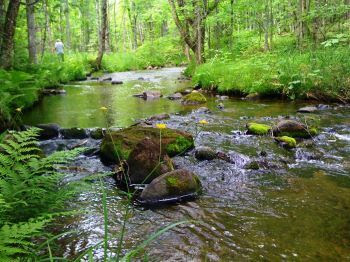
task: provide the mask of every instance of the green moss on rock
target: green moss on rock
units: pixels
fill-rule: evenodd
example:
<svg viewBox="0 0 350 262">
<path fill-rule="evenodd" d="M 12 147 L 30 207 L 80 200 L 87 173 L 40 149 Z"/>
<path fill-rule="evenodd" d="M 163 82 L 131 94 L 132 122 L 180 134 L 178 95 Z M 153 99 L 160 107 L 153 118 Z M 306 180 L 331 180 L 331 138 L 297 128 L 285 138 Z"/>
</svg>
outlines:
<svg viewBox="0 0 350 262">
<path fill-rule="evenodd" d="M 248 132 L 249 134 L 260 135 L 265 135 L 269 134 L 272 129 L 269 125 L 256 123 L 248 123 L 247 126 Z"/>
<path fill-rule="evenodd" d="M 167 199 L 178 198 L 191 194 L 199 194 L 202 188 L 201 183 L 198 177 L 193 173 L 183 169 L 179 169 L 162 175 L 152 181 L 144 190 L 141 194 L 140 199 L 147 203 L 157 203 L 157 201 L 162 201 Z"/>
<path fill-rule="evenodd" d="M 296 138 L 309 138 L 317 135 L 318 133 L 317 129 L 313 127 L 314 128 L 311 128 L 302 123 L 298 122 L 294 120 L 284 120 L 280 122 L 279 122 L 275 128 L 274 127 L 273 134 L 276 136 L 281 136 L 279 137 L 286 136 Z"/>
<path fill-rule="evenodd" d="M 171 143 L 167 145 L 166 150 L 167 154 L 171 157 L 181 154 L 185 152 L 194 147 L 194 143 L 193 139 L 189 139 L 185 137 L 181 136 L 179 136 Z"/>
<path fill-rule="evenodd" d="M 292 137 L 284 136 L 275 138 L 276 140 L 277 141 L 283 145 L 285 147 L 291 149 L 291 148 L 295 148 L 297 144 L 296 140 Z"/>
<path fill-rule="evenodd" d="M 190 105 L 203 104 L 207 102 L 207 100 L 204 95 L 198 92 L 193 92 L 187 95 L 183 98 L 183 104 L 188 105 Z"/>
<path fill-rule="evenodd" d="M 104 137 L 101 144 L 100 151 L 101 160 L 105 163 L 110 164 L 118 164 L 119 162 L 118 155 L 121 160 L 126 160 L 129 158 L 130 154 L 135 148 L 138 143 L 147 137 L 153 140 L 154 142 L 159 144 L 160 134 L 160 130 L 156 128 L 148 127 L 136 126 L 112 132 Z M 178 130 L 168 129 L 162 129 L 161 141 L 162 143 L 162 155 L 167 154 L 173 156 L 190 149 L 194 147 L 193 137 L 189 134 Z"/>
</svg>

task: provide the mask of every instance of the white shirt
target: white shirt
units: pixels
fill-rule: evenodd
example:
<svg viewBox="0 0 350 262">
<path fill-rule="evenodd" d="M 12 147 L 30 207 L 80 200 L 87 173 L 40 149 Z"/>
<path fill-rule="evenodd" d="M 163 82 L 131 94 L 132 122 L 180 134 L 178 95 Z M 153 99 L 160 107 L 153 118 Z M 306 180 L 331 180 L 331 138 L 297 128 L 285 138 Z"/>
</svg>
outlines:
<svg viewBox="0 0 350 262">
<path fill-rule="evenodd" d="M 63 54 L 64 52 L 64 44 L 61 42 L 56 42 L 55 45 L 55 47 L 57 54 Z"/>
</svg>

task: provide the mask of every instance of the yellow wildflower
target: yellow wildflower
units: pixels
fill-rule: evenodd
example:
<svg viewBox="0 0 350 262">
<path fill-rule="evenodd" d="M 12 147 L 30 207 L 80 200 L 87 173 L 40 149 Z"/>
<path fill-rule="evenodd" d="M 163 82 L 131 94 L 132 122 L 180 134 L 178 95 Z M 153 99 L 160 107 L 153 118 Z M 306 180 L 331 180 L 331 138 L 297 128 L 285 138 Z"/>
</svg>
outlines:
<svg viewBox="0 0 350 262">
<path fill-rule="evenodd" d="M 103 106 L 103 107 L 100 108 L 100 110 L 105 111 L 107 111 L 107 108 Z"/>
<path fill-rule="evenodd" d="M 203 124 L 204 125 L 209 123 L 204 119 L 202 120 L 201 121 L 200 119 L 199 124 Z"/>
<path fill-rule="evenodd" d="M 20 113 L 22 112 L 22 108 L 16 108 L 15 110 Z"/>
<path fill-rule="evenodd" d="M 167 128 L 167 125 L 165 124 L 156 124 L 156 127 L 159 129 L 163 129 Z"/>
</svg>

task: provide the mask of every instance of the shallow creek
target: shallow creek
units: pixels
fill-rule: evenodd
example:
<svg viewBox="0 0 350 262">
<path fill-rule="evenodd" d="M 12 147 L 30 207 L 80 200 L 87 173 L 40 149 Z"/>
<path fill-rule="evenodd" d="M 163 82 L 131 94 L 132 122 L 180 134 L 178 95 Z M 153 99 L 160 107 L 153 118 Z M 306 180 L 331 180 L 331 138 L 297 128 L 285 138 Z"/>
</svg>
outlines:
<svg viewBox="0 0 350 262">
<path fill-rule="evenodd" d="M 208 97 L 207 106 L 213 113 L 206 113 L 195 111 L 201 106 L 184 106 L 178 101 L 170 101 L 165 97 L 155 100 L 147 101 L 131 96 L 147 90 L 159 90 L 166 96 L 191 85 L 188 81 L 179 80 L 182 67 L 151 71 L 116 73 L 104 76 L 123 81 L 123 85 L 112 85 L 107 82 L 87 81 L 64 87 L 68 93 L 63 96 L 49 96 L 23 117 L 26 124 L 56 123 L 63 127 L 127 127 L 139 119 L 162 113 L 170 113 L 172 118 L 163 121 L 168 127 L 187 131 L 195 135 L 195 146 L 206 145 L 230 155 L 234 163 L 217 160 L 201 162 L 195 159 L 192 152 L 174 159 L 177 167 L 183 167 L 194 171 L 201 179 L 204 190 L 203 195 L 195 201 L 154 209 L 134 207 L 127 223 L 123 249 L 124 253 L 161 228 L 174 222 L 191 219 L 200 223 L 182 225 L 165 233 L 146 248 L 146 252 L 151 261 L 243 261 L 249 260 L 276 261 L 350 261 L 350 108 L 332 104 L 332 109 L 320 111 L 314 114 L 296 114 L 298 108 L 307 104 L 301 103 L 274 101 L 246 101 L 239 99 L 228 99 L 218 102 L 215 97 Z M 104 232 L 100 185 L 97 181 L 91 189 L 80 194 L 71 206 L 82 210 L 80 214 L 58 221 L 56 232 L 75 230 L 76 234 L 68 234 L 60 239 L 58 255 L 72 257 L 102 240 Z M 286 116 L 305 122 L 316 121 L 320 127 L 320 134 L 309 142 L 301 142 L 298 148 L 291 150 L 282 149 L 269 137 L 245 135 L 245 124 L 250 121 L 273 124 Z M 121 229 L 126 201 L 116 187 L 112 178 L 105 178 L 105 187 L 107 191 L 110 246 L 111 253 L 116 250 Z M 95 157 L 80 156 L 70 169 L 74 179 L 109 170 Z M 56 139 L 42 142 L 43 147 L 49 151 L 53 148 L 65 148 L 80 141 Z M 265 164 L 258 171 L 244 168 L 245 164 L 253 159 Z M 103 248 L 94 251 L 95 258 L 103 258 Z M 197 124 L 202 119 L 208 120 L 208 125 Z M 224 110 L 217 109 L 217 103 L 223 103 Z M 99 108 L 103 106 L 108 108 L 106 115 Z"/>
</svg>

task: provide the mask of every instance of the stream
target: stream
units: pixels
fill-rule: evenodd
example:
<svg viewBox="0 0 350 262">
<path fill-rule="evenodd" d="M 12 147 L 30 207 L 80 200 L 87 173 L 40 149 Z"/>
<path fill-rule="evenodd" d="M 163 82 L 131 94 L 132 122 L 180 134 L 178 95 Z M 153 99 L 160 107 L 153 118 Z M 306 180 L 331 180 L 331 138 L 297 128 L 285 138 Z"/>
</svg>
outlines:
<svg viewBox="0 0 350 262">
<path fill-rule="evenodd" d="M 310 114 L 297 113 L 297 109 L 311 102 L 253 101 L 231 98 L 220 101 L 214 96 L 207 96 L 210 113 L 198 109 L 202 106 L 183 106 L 180 101 L 172 101 L 165 98 L 177 90 L 190 87 L 192 83 L 181 78 L 182 68 L 166 68 L 158 70 L 116 73 L 104 75 L 125 82 L 120 85 L 112 85 L 108 82 L 86 81 L 65 86 L 66 95 L 44 97 L 43 101 L 24 115 L 24 122 L 29 125 L 56 123 L 62 127 L 127 127 L 139 120 L 163 113 L 171 114 L 170 119 L 160 121 L 169 127 L 190 132 L 195 138 L 195 146 L 207 146 L 227 154 L 236 161 L 231 163 L 218 159 L 210 161 L 198 161 L 192 152 L 174 159 L 176 167 L 190 169 L 200 177 L 203 187 L 203 193 L 197 200 L 159 208 L 133 207 L 127 222 L 122 253 L 135 247 L 153 233 L 169 224 L 184 220 L 193 220 L 199 223 L 183 224 L 163 234 L 146 248 L 140 259 L 145 255 L 152 261 L 346 261 L 350 261 L 350 107 L 335 104 L 329 109 Z M 59 233 L 65 231 L 77 231 L 59 238 L 56 255 L 72 258 L 104 239 L 104 229 L 101 185 L 97 180 L 88 191 L 83 192 L 69 206 L 81 210 L 79 214 L 58 220 L 53 231 Z M 272 124 L 287 117 L 307 123 L 317 122 L 321 133 L 313 139 L 300 142 L 296 149 L 288 150 L 281 147 L 269 136 L 254 136 L 245 134 L 245 125 L 250 121 Z M 103 186 L 107 192 L 109 247 L 111 254 L 116 252 L 123 220 L 124 211 L 127 204 L 125 199 L 112 178 L 106 177 Z M 72 179 L 78 179 L 101 172 L 110 171 L 109 167 L 104 166 L 97 156 L 86 156 L 82 155 L 71 166 Z M 40 142 L 46 152 L 65 149 L 79 141 L 58 139 Z M 147 90 L 160 90 L 164 97 L 148 101 L 132 96 Z M 257 170 L 245 168 L 250 160 L 261 162 L 261 168 Z M 96 260 L 103 260 L 103 247 L 93 250 Z M 205 126 L 197 123 L 204 119 L 208 121 Z M 98 146 L 98 141 L 90 141 L 89 145 Z M 223 110 L 216 107 L 220 102 L 224 105 Z M 101 111 L 101 107 L 109 108 L 105 114 Z"/>
</svg>

